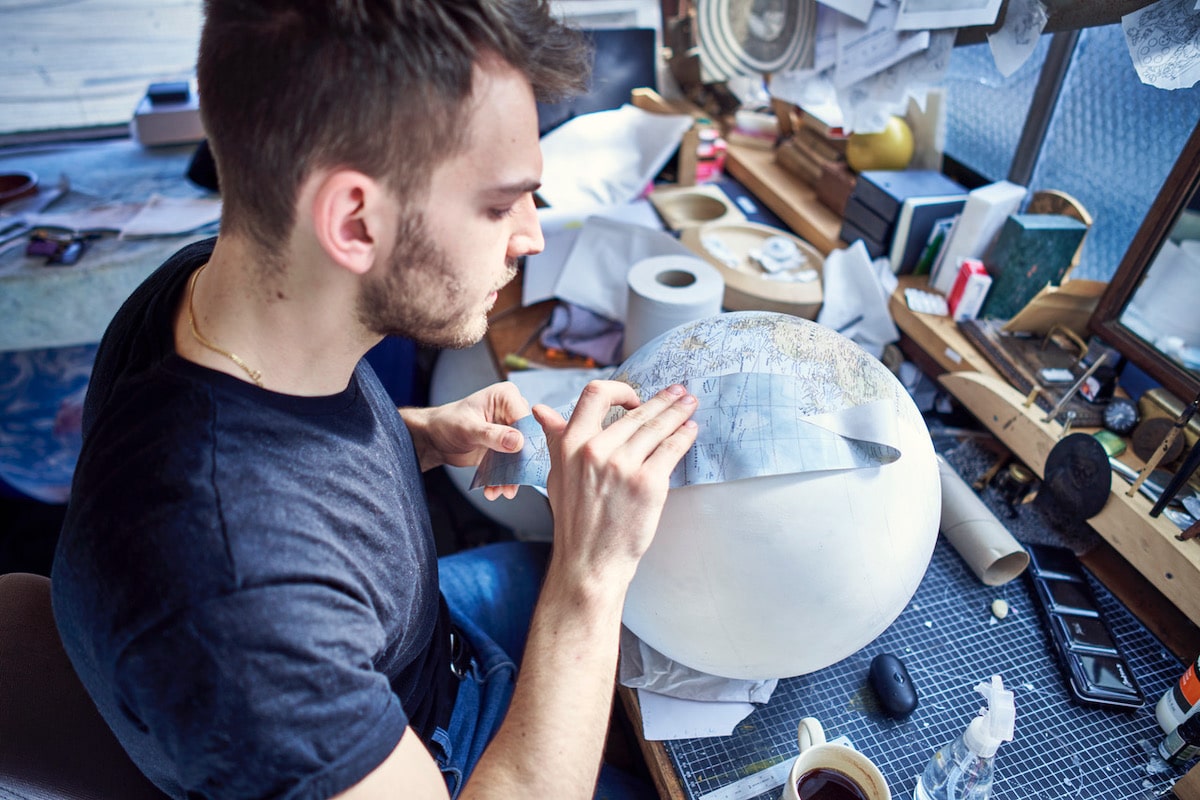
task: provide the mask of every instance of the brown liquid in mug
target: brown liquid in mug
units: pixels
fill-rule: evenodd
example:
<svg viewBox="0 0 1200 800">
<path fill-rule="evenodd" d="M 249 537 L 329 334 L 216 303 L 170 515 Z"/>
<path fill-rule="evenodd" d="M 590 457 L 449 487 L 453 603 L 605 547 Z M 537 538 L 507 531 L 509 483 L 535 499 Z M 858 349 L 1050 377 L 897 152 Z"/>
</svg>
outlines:
<svg viewBox="0 0 1200 800">
<path fill-rule="evenodd" d="M 867 800 L 867 796 L 859 786 L 842 772 L 829 768 L 820 767 L 806 772 L 799 777 L 796 788 L 800 800 Z"/>
</svg>

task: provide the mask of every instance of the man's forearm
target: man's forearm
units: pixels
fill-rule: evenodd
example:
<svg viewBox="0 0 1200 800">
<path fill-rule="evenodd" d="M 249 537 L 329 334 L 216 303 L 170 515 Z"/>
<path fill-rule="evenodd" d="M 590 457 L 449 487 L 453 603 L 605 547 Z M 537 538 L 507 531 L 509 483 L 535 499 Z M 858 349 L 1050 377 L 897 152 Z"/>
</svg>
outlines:
<svg viewBox="0 0 1200 800">
<path fill-rule="evenodd" d="M 604 746 L 611 706 L 625 585 L 603 585 L 599 580 L 560 575 L 552 564 L 534 614 L 519 677 L 506 718 L 462 793 L 463 799 L 525 797 L 592 798 Z"/>
</svg>

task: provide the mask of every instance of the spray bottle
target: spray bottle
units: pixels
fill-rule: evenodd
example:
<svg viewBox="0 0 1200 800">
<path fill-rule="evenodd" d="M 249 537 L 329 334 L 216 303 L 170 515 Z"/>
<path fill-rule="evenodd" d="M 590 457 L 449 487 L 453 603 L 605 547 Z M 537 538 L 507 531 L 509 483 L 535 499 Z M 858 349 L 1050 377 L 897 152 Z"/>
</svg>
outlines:
<svg viewBox="0 0 1200 800">
<path fill-rule="evenodd" d="M 981 683 L 975 689 L 985 697 L 988 705 L 969 724 L 964 733 L 937 751 L 920 777 L 915 792 L 916 800 L 986 800 L 990 795 L 994 770 L 994 758 L 1000 743 L 1014 738 L 1015 710 L 1012 692 L 1004 689 L 1001 676 L 992 676 L 990 683 Z"/>
</svg>

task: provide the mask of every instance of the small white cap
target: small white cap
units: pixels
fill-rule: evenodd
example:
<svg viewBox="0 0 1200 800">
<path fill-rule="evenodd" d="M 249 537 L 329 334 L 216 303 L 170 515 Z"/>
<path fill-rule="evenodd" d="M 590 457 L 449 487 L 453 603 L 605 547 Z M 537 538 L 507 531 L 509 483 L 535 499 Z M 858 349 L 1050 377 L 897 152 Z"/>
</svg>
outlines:
<svg viewBox="0 0 1200 800">
<path fill-rule="evenodd" d="M 981 710 L 981 715 L 972 720 L 964 734 L 964 744 L 975 754 L 982 757 L 993 757 L 1002 741 L 1010 741 L 1014 738 L 1015 724 L 1015 709 L 1012 692 L 1004 689 L 1001 676 L 992 676 L 991 684 L 981 683 L 976 688 L 987 700 L 988 706 Z"/>
</svg>

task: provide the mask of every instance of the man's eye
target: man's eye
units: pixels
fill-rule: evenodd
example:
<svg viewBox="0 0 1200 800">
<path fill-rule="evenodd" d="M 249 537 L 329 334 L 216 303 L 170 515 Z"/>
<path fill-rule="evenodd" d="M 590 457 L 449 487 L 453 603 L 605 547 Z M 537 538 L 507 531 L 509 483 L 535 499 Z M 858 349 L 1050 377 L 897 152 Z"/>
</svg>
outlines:
<svg viewBox="0 0 1200 800">
<path fill-rule="evenodd" d="M 500 220 L 511 216 L 515 211 L 515 206 L 509 206 L 507 207 L 489 209 L 488 213 L 490 217 L 496 220 Z"/>
</svg>

